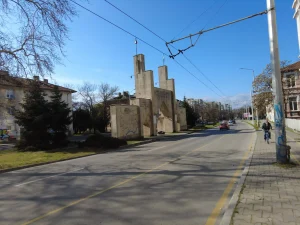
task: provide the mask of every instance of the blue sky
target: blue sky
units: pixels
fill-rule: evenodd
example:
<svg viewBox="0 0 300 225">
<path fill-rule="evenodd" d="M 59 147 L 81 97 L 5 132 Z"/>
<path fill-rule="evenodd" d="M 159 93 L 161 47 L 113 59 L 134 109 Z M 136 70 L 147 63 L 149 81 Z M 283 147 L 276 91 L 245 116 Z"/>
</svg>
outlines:
<svg viewBox="0 0 300 225">
<path fill-rule="evenodd" d="M 252 72 L 238 69 L 244 67 L 254 69 L 257 76 L 270 61 L 267 16 L 263 15 L 249 20 L 203 34 L 195 47 L 188 50 L 185 54 L 216 86 L 220 88 L 227 97 L 221 98 L 176 64 L 172 59 L 166 58 L 165 64 L 169 67 L 169 77 L 175 79 L 177 99 L 182 99 L 184 95 L 189 98 L 199 98 L 211 100 L 236 101 L 240 102 L 249 101 L 252 81 Z M 83 9 L 78 8 L 79 16 L 69 23 L 70 37 L 65 48 L 67 56 L 63 61 L 63 66 L 57 66 L 53 78 L 60 84 L 70 83 L 76 86 L 85 81 L 99 84 L 103 82 L 119 86 L 121 91 L 125 90 L 134 93 L 134 79 L 129 78 L 133 73 L 133 57 L 135 53 L 134 38 Z M 237 0 L 118 0 L 109 1 L 133 17 L 165 39 L 170 40 L 211 5 L 214 5 L 178 37 L 185 36 L 203 29 L 204 25 L 208 28 L 244 17 L 262 11 L 266 9 L 266 0 L 260 0 L 245 1 Z M 293 18 L 292 0 L 276 0 L 280 58 L 294 61 L 298 59 L 298 46 L 296 22 Z M 114 8 L 103 0 L 89 0 L 88 2 L 80 0 L 81 4 L 146 41 L 164 52 L 168 52 L 164 42 Z M 162 54 L 141 42 L 138 42 L 138 52 L 145 55 L 147 70 L 154 70 L 155 82 L 158 82 L 157 67 L 162 65 Z M 185 67 L 201 80 L 221 95 L 219 91 L 194 68 L 182 55 L 175 58 Z M 182 41 L 174 46 L 181 48 L 187 47 L 190 41 Z M 219 8 L 226 1 L 225 5 L 216 13 Z"/>
</svg>

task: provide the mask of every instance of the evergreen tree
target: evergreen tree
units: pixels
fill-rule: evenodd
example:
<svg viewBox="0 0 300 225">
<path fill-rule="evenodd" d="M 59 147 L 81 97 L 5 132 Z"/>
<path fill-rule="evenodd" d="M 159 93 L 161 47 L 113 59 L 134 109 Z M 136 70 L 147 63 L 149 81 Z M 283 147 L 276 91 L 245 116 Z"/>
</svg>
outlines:
<svg viewBox="0 0 300 225">
<path fill-rule="evenodd" d="M 186 110 L 186 115 L 187 125 L 192 126 L 194 126 L 196 121 L 197 121 L 198 117 L 197 113 L 194 110 L 189 104 L 187 101 L 185 95 L 184 97 L 183 103 L 182 105 Z"/>
<path fill-rule="evenodd" d="M 51 118 L 50 123 L 50 127 L 52 130 L 52 137 L 53 145 L 56 147 L 67 144 L 66 139 L 67 138 L 66 133 L 69 131 L 68 127 L 72 122 L 71 109 L 69 108 L 67 103 L 65 103 L 62 99 L 62 94 L 59 90 L 58 86 L 54 86 L 52 95 L 50 97 L 51 101 L 48 103 L 49 107 L 49 110 Z"/>
<path fill-rule="evenodd" d="M 79 108 L 73 112 L 73 127 L 75 134 L 85 132 L 89 127 L 90 123 L 91 125 L 91 120 L 89 111 L 84 109 Z"/>
<path fill-rule="evenodd" d="M 50 140 L 50 136 L 48 132 L 49 126 L 49 110 L 47 101 L 45 99 L 46 94 L 42 90 L 38 81 L 30 81 L 29 90 L 25 92 L 24 102 L 20 104 L 23 110 L 17 111 L 16 116 L 15 114 L 17 124 L 25 129 L 21 136 L 22 140 L 21 141 L 22 145 L 19 147 L 33 146 L 37 148 L 41 148 L 43 149 L 49 147 Z"/>
</svg>

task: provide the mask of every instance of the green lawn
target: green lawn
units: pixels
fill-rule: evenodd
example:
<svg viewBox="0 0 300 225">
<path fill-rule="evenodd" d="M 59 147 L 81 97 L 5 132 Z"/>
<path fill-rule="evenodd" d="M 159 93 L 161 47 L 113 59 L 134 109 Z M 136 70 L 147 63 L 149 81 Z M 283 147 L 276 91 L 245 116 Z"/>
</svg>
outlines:
<svg viewBox="0 0 300 225">
<path fill-rule="evenodd" d="M 97 153 L 98 151 L 95 149 L 86 149 L 86 148 L 83 150 L 77 148 L 71 149 L 70 149 L 58 151 L 32 151 L 34 152 L 28 151 L 29 152 L 21 151 L 15 149 L 7 150 L 0 151 L 0 170 L 19 167 L 41 163 L 56 161 L 65 159 L 69 159 L 81 156 L 85 156 Z"/>
</svg>

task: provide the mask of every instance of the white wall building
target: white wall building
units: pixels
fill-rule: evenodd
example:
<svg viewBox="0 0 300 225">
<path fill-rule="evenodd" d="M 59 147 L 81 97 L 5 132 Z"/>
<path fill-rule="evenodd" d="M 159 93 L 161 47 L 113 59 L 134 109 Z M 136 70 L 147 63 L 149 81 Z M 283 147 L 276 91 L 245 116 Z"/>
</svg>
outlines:
<svg viewBox="0 0 300 225">
<path fill-rule="evenodd" d="M 30 79 L 21 78 L 9 76 L 8 72 L 4 71 L 0 71 L 0 129 L 6 129 L 12 134 L 18 137 L 20 134 L 20 127 L 16 124 L 14 114 L 14 110 L 21 110 L 20 102 L 21 104 L 24 98 L 25 91 L 28 90 L 28 86 Z M 41 87 L 47 96 L 46 95 L 46 100 L 50 100 L 50 96 L 52 95 L 52 91 L 55 85 L 49 83 L 47 79 L 41 81 L 37 75 L 33 78 L 40 83 Z M 58 86 L 60 91 L 62 94 L 62 100 L 68 104 L 69 108 L 72 108 L 72 95 L 75 91 L 64 87 Z M 73 124 L 71 123 L 69 127 L 70 132 L 73 133 Z"/>
<path fill-rule="evenodd" d="M 294 0 L 292 7 L 295 11 L 293 18 L 296 20 L 297 26 L 298 35 L 299 51 L 300 54 L 300 0 Z"/>
</svg>

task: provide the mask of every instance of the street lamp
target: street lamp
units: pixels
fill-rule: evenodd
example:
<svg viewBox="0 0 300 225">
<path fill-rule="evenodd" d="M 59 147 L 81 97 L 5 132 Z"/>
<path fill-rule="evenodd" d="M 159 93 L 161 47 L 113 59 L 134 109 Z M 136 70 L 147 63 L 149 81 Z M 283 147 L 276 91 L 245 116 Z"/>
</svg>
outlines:
<svg viewBox="0 0 300 225">
<path fill-rule="evenodd" d="M 254 118 L 253 107 L 253 91 L 254 93 L 253 88 L 253 87 L 252 85 L 251 92 L 251 101 L 252 115 L 252 122 L 254 122 Z M 253 69 L 243 68 L 239 68 L 242 70 L 248 70 L 252 71 L 253 77 L 253 83 L 255 79 L 254 71 Z M 258 125 L 258 118 L 257 107 L 256 109 L 256 117 L 257 127 Z"/>
</svg>

